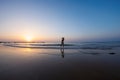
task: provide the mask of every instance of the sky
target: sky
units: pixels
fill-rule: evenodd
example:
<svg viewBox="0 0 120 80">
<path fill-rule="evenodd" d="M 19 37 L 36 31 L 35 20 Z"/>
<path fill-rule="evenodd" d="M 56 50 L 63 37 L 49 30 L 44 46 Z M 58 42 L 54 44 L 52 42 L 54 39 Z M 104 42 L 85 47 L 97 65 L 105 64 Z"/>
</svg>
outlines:
<svg viewBox="0 0 120 80">
<path fill-rule="evenodd" d="M 120 40 L 120 0 L 0 0 L 0 41 L 23 41 L 28 39 L 29 42 L 31 38 L 31 40 L 34 41 L 57 41 L 62 38 L 60 37 L 65 37 L 65 40 L 70 41 L 77 42 L 82 41 L 86 41 L 115 40 Z"/>
</svg>

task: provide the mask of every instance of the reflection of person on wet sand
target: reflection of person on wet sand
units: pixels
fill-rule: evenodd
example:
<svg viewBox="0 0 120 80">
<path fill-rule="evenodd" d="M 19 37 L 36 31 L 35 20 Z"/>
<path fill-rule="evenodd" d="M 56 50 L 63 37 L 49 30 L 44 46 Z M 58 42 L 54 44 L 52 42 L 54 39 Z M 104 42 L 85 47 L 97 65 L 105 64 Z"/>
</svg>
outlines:
<svg viewBox="0 0 120 80">
<path fill-rule="evenodd" d="M 64 47 L 64 37 L 62 37 L 61 43 L 61 47 Z"/>
<path fill-rule="evenodd" d="M 61 53 L 61 57 L 64 58 L 64 48 L 62 48 L 60 49 Z"/>
</svg>

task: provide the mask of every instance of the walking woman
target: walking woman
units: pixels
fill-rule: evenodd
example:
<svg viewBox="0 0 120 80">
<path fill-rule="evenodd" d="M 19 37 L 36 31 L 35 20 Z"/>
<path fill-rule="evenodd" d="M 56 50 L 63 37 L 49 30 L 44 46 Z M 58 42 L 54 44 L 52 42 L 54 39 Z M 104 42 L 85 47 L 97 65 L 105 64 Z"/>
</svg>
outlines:
<svg viewBox="0 0 120 80">
<path fill-rule="evenodd" d="M 64 47 L 64 40 L 65 40 L 63 36 L 61 42 L 61 47 Z"/>
</svg>

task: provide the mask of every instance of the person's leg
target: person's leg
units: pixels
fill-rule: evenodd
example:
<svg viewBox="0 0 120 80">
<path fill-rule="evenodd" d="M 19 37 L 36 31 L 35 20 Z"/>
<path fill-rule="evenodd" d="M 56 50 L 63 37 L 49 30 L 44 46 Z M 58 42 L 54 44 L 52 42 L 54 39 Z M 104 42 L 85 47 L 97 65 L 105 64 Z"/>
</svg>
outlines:
<svg viewBox="0 0 120 80">
<path fill-rule="evenodd" d="M 64 47 L 64 42 L 62 42 L 61 45 L 61 47 Z"/>
<path fill-rule="evenodd" d="M 62 47 L 62 41 L 60 46 Z"/>
</svg>

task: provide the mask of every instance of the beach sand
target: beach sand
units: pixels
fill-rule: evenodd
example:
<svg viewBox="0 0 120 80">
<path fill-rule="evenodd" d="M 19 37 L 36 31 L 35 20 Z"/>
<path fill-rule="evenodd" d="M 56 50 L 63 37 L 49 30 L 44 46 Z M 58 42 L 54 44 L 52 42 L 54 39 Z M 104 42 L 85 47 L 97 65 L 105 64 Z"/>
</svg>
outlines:
<svg viewBox="0 0 120 80">
<path fill-rule="evenodd" d="M 57 49 L 41 49 L 23 48 L 13 47 L 0 45 L 0 80 L 120 80 L 120 48 L 118 48 L 110 50 L 90 49 L 63 49 L 65 50 Z"/>
</svg>

